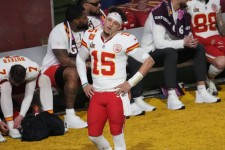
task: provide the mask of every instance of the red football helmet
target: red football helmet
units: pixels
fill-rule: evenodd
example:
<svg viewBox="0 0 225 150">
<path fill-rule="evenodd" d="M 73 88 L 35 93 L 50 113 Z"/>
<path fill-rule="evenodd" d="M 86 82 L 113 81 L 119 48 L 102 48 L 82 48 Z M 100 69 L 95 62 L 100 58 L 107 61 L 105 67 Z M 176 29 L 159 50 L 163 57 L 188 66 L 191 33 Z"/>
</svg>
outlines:
<svg viewBox="0 0 225 150">
<path fill-rule="evenodd" d="M 122 8 L 122 10 L 125 14 L 127 18 L 127 21 L 122 24 L 122 29 L 128 29 L 137 27 L 136 19 L 131 10 L 124 8 Z"/>
</svg>

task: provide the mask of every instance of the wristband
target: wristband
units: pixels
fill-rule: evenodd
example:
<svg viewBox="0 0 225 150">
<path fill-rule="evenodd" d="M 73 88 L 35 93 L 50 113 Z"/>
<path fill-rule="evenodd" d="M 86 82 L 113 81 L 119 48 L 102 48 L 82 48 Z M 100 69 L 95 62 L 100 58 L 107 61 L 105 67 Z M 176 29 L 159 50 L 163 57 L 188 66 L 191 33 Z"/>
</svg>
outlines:
<svg viewBox="0 0 225 150">
<path fill-rule="evenodd" d="M 133 76 L 133 77 L 128 80 L 128 82 L 131 86 L 131 87 L 135 86 L 138 82 L 142 80 L 143 76 L 139 71 Z"/>
<path fill-rule="evenodd" d="M 83 84 L 82 83 L 82 88 L 83 88 L 89 83 L 87 82 Z"/>
</svg>

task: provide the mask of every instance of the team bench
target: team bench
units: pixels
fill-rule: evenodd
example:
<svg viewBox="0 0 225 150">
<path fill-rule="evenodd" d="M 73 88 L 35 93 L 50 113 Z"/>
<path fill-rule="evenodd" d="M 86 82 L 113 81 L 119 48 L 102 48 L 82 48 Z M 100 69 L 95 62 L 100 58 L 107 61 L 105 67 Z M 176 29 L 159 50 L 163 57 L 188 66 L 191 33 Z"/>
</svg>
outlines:
<svg viewBox="0 0 225 150">
<path fill-rule="evenodd" d="M 27 57 L 36 62 L 41 66 L 42 62 L 47 50 L 47 46 L 45 45 L 43 46 L 41 46 L 29 48 L 18 50 L 6 52 L 0 53 L 0 57 L 8 56 L 13 55 L 19 55 Z M 156 82 L 157 81 L 152 81 L 153 77 L 151 75 L 151 72 L 154 77 L 154 79 L 157 78 L 156 80 L 158 80 L 158 75 L 154 75 L 156 74 L 164 69 L 163 67 L 155 67 L 151 69 L 150 70 L 148 76 L 151 76 L 150 79 L 151 80 L 150 82 L 148 77 L 144 78 L 147 82 L 144 82 L 145 85 L 144 88 L 149 88 L 148 86 L 152 87 L 150 89 L 158 88 L 157 85 L 153 86 L 151 86 L 155 84 L 152 82 Z M 135 35 L 139 41 L 140 42 L 142 37 L 143 31 L 143 27 L 139 27 L 139 28 L 130 29 L 125 32 L 128 32 Z M 191 60 L 180 64 L 178 64 L 178 68 L 182 68 L 192 66 L 192 62 Z M 56 89 L 53 90 L 54 93 L 58 93 L 58 90 Z M 85 97 L 81 96 L 82 101 L 84 101 Z M 39 95 L 38 92 L 35 92 L 35 95 Z M 160 78 L 159 80 L 161 80 Z M 78 101 L 79 103 L 79 100 Z"/>
</svg>

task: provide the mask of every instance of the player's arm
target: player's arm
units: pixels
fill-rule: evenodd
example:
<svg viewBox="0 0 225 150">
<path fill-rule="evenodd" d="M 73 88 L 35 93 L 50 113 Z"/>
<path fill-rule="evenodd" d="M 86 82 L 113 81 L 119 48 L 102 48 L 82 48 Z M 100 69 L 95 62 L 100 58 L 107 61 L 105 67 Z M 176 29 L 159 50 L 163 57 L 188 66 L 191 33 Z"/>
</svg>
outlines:
<svg viewBox="0 0 225 150">
<path fill-rule="evenodd" d="M 89 53 L 89 43 L 88 43 L 90 39 L 89 40 L 90 32 L 91 31 L 93 30 L 87 30 L 84 34 L 83 39 L 81 41 L 81 47 L 77 55 L 76 60 L 76 65 L 79 76 L 81 80 L 81 82 L 83 86 L 88 83 L 87 74 L 86 64 L 86 60 L 87 60 L 90 54 Z"/>
<path fill-rule="evenodd" d="M 29 66 L 27 66 L 26 81 L 25 89 L 24 98 L 21 105 L 20 114 L 15 118 L 14 122 L 14 126 L 15 128 L 19 128 L 22 120 L 25 116 L 31 104 L 31 102 L 33 98 L 34 93 L 36 85 L 36 81 L 39 74 L 39 67 L 37 63 L 33 62 L 29 62 Z"/>
<path fill-rule="evenodd" d="M 82 46 L 77 56 L 76 61 L 77 69 L 82 85 L 84 91 L 86 95 L 86 96 L 91 97 L 94 93 L 93 94 L 93 89 L 92 84 L 91 86 L 88 82 L 87 76 L 86 63 L 85 63 L 89 56 L 89 53 L 88 48 L 83 45 Z M 84 42 L 83 40 L 82 42 Z"/>
<path fill-rule="evenodd" d="M 143 77 L 147 74 L 150 69 L 154 64 L 155 63 L 151 56 L 149 55 L 147 54 L 149 53 L 143 52 L 146 50 L 142 50 L 141 54 L 138 54 L 138 52 L 135 52 L 132 54 L 130 56 L 139 61 L 143 63 L 136 74 L 127 81 L 117 86 L 116 89 L 117 89 L 116 94 L 119 95 L 123 93 L 127 92 L 139 82 L 143 79 Z M 137 51 L 139 50 L 134 50 Z"/>
<path fill-rule="evenodd" d="M 7 133 L 8 132 L 8 128 L 7 124 L 0 119 L 0 132 Z"/>
<path fill-rule="evenodd" d="M 141 63 L 142 63 L 142 65 L 139 70 L 138 72 L 140 72 L 144 77 L 148 72 L 151 67 L 152 69 L 152 67 L 154 64 L 155 63 L 151 56 L 147 53 L 145 49 L 139 47 L 139 44 L 135 36 L 131 35 L 130 36 L 129 41 L 126 42 L 129 43 L 133 43 L 130 45 L 134 45 L 132 46 L 128 47 L 126 51 L 126 54 L 132 57 Z"/>
<path fill-rule="evenodd" d="M 66 49 L 52 49 L 53 52 L 56 57 L 59 61 L 61 65 L 61 66 L 68 67 L 76 67 L 76 60 L 75 62 L 76 58 L 74 57 L 70 57 Z"/>
<path fill-rule="evenodd" d="M 130 56 L 137 60 L 138 61 L 142 63 L 141 67 L 140 67 L 138 72 L 131 78 L 128 81 L 131 86 L 132 87 L 136 85 L 148 72 L 153 66 L 155 63 L 151 56 L 147 53 L 146 52 L 144 49 L 138 48 L 136 48 L 130 52 L 129 55 Z"/>
<path fill-rule="evenodd" d="M 153 43 L 152 34 L 151 36 L 152 30 L 151 16 L 149 15 L 145 23 L 144 28 L 143 35 L 141 40 L 141 44 L 142 48 L 145 48 L 147 52 L 152 51 L 155 49 L 155 45 Z"/>
<path fill-rule="evenodd" d="M 23 99 L 20 111 L 20 115 L 25 116 L 29 108 L 34 94 L 36 83 L 36 79 L 29 81 L 26 82 L 25 90 L 24 99 Z"/>
<path fill-rule="evenodd" d="M 139 72 L 143 75 L 141 76 L 145 76 L 149 70 L 154 64 L 155 63 L 151 56 L 147 53 L 145 49 L 139 47 L 139 45 L 138 41 L 136 37 L 132 35 L 130 35 L 128 41 L 125 43 L 131 43 L 129 44 L 133 46 L 127 46 L 126 53 L 128 55 L 132 57 L 141 63 L 142 63 L 142 65 L 139 70 L 138 72 Z"/>
<path fill-rule="evenodd" d="M 152 12 L 150 15 L 151 19 L 150 19 L 153 25 L 152 28 L 153 30 L 152 31 L 154 44 L 157 49 L 163 49 L 168 48 L 179 49 L 184 48 L 184 40 L 168 40 L 164 37 L 166 37 L 166 32 L 167 32 L 164 26 L 157 24 L 155 22 L 153 18 Z"/>
<path fill-rule="evenodd" d="M 87 83 L 88 83 L 87 75 L 86 64 L 87 63 L 85 63 L 88 58 L 89 54 L 86 50 L 83 50 L 82 47 L 78 54 L 76 60 L 77 69 L 79 76 L 81 80 L 82 85 L 86 84 Z"/>
<path fill-rule="evenodd" d="M 13 113 L 12 95 L 12 87 L 9 81 L 7 80 L 5 80 L 5 81 L 1 83 L 1 89 L 0 87 L 1 92 L 0 96 L 2 97 L 0 99 L 2 111 L 4 115 L 5 118 L 12 117 Z"/>
<path fill-rule="evenodd" d="M 222 16 L 221 9 L 217 12 L 216 17 L 216 23 L 218 31 L 219 31 L 220 35 L 225 36 L 225 21 L 224 21 Z"/>
<path fill-rule="evenodd" d="M 36 84 L 36 78 L 35 80 L 29 81 L 26 83 L 25 90 L 24 98 L 21 105 L 20 113 L 16 118 L 14 121 L 14 128 L 20 128 L 21 121 L 22 121 L 26 114 L 31 104 L 31 100 L 32 101 L 35 88 Z"/>
<path fill-rule="evenodd" d="M 67 42 L 68 44 L 68 39 L 66 34 L 64 34 L 61 32 L 53 31 L 55 32 L 51 32 L 51 35 L 50 33 L 49 39 L 51 39 L 49 44 L 50 44 L 51 47 L 54 54 L 58 60 L 60 62 L 61 66 L 68 67 L 73 67 L 77 66 L 75 64 L 75 57 L 69 57 L 69 52 L 71 51 L 67 49 L 68 47 Z"/>
<path fill-rule="evenodd" d="M 154 65 L 154 61 L 152 58 L 144 49 L 140 48 L 139 49 L 139 44 L 135 36 L 131 35 L 130 34 L 127 38 L 129 40 L 125 41 L 125 43 L 129 43 L 127 46 L 126 52 L 125 53 L 130 56 L 137 60 L 138 61 L 142 63 L 142 64 L 137 73 L 127 81 L 121 84 L 114 88 L 116 88 L 117 89 L 116 94 L 119 95 L 125 92 L 127 92 L 140 81 L 142 80 L 144 76 L 148 73 L 149 69 Z"/>
</svg>

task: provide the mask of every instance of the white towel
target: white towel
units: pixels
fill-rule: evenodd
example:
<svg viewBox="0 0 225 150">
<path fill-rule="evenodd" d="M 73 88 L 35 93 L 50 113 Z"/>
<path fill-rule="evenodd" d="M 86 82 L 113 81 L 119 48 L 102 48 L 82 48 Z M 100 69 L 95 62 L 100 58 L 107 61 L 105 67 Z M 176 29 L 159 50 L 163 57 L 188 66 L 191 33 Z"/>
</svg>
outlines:
<svg viewBox="0 0 225 150">
<path fill-rule="evenodd" d="M 66 23 L 68 30 L 69 34 L 68 32 L 69 36 L 68 38 L 68 42 L 69 46 L 68 44 L 68 50 L 67 48 L 68 53 L 72 56 L 77 54 L 78 52 L 77 46 L 76 45 L 75 36 L 73 34 L 68 21 Z"/>
<path fill-rule="evenodd" d="M 124 93 L 126 94 L 120 94 L 121 99 L 123 104 L 124 115 L 126 116 L 130 116 L 132 112 L 131 111 L 130 100 L 128 96 L 128 93 Z"/>
</svg>

